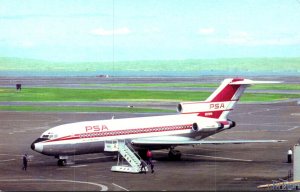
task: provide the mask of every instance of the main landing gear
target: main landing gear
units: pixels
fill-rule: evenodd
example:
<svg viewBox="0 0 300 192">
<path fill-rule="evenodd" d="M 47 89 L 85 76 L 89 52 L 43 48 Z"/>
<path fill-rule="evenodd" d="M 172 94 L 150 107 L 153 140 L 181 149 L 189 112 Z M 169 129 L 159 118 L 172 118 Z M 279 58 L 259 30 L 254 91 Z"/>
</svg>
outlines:
<svg viewBox="0 0 300 192">
<path fill-rule="evenodd" d="M 145 154 L 147 154 L 147 150 L 140 150 L 139 149 L 138 154 L 142 159 L 146 160 L 147 159 L 147 155 Z"/>
<path fill-rule="evenodd" d="M 181 159 L 181 155 L 182 155 L 180 151 L 179 150 L 175 150 L 174 147 L 171 147 L 169 151 L 168 156 L 170 160 L 174 160 L 177 161 Z M 139 150 L 138 153 L 141 158 L 145 160 L 147 160 L 147 154 L 146 156 L 147 150 Z"/>
<path fill-rule="evenodd" d="M 168 155 L 171 160 L 180 160 L 181 158 L 181 152 L 179 150 L 175 150 L 174 147 L 171 147 L 169 152 Z"/>
</svg>

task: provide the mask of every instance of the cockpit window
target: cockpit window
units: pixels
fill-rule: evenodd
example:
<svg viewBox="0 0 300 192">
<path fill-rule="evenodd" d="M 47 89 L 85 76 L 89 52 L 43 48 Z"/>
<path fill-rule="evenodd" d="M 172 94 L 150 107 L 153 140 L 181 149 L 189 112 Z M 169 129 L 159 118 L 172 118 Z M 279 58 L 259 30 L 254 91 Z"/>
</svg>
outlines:
<svg viewBox="0 0 300 192">
<path fill-rule="evenodd" d="M 58 136 L 56 133 L 55 135 L 53 134 L 45 135 L 47 134 L 43 135 L 42 134 L 42 138 L 50 139 L 54 139 L 58 137 Z"/>
</svg>

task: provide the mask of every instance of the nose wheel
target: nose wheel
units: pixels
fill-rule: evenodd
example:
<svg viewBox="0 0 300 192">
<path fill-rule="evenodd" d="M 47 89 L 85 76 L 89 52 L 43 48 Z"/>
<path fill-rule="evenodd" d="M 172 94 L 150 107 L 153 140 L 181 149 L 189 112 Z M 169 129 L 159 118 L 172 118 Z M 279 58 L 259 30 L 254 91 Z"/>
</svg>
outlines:
<svg viewBox="0 0 300 192">
<path fill-rule="evenodd" d="M 67 160 L 65 159 L 59 159 L 57 163 L 58 166 L 66 166 L 67 162 Z"/>
</svg>

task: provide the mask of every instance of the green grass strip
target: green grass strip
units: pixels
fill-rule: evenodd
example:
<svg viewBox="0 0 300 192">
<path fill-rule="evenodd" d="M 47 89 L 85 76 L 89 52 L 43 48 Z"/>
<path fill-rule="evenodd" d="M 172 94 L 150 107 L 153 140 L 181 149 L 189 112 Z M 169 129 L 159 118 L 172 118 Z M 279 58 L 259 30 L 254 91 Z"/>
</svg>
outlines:
<svg viewBox="0 0 300 192">
<path fill-rule="evenodd" d="M 120 83 L 117 83 L 113 84 L 81 84 L 81 86 L 108 87 L 177 87 L 181 88 L 182 87 L 201 88 L 216 88 L 220 85 L 219 84 L 211 83 L 202 84 L 196 83 L 132 83 L 126 84 Z M 258 85 L 254 85 L 249 89 L 256 90 L 300 90 L 300 84 L 287 84 L 281 83 L 283 84 L 270 84 Z"/>
<path fill-rule="evenodd" d="M 171 112 L 175 112 L 175 108 L 174 106 L 174 110 L 161 109 L 145 108 L 137 108 L 117 107 L 85 107 L 61 106 L 0 106 L 0 111 L 25 111 L 46 112 L 118 112 L 139 113 L 162 113 L 167 112 L 165 113 Z"/>
<path fill-rule="evenodd" d="M 192 91 L 163 91 L 141 90 L 122 90 L 90 89 L 77 89 L 55 88 L 26 88 L 21 91 L 16 91 L 15 89 L 3 88 L 0 91 L 0 101 L 8 102 L 11 101 L 33 101 L 37 102 L 52 101 L 75 102 L 88 101 L 92 102 L 101 101 L 174 101 L 178 102 L 183 101 L 201 101 L 206 99 L 212 92 Z M 240 99 L 243 101 L 273 101 L 291 99 L 296 98 L 300 98 L 300 94 L 290 94 L 268 93 L 247 93 Z"/>
<path fill-rule="evenodd" d="M 2 88 L 4 89 L 0 89 L 0 101 L 108 101 L 106 100 L 115 101 L 143 101 L 147 100 L 151 101 L 155 100 L 164 101 L 170 100 L 168 101 L 194 100 L 201 100 L 208 97 L 210 93 L 206 92 L 202 92 L 170 91 L 161 91 L 139 90 L 125 90 L 85 89 L 77 89 L 55 88 L 26 88 L 19 92 L 12 89 Z"/>
<path fill-rule="evenodd" d="M 115 83 L 113 84 L 81 84 L 81 86 L 86 86 L 105 87 L 109 86 L 110 87 L 191 87 L 208 88 L 215 88 L 219 85 L 217 84 L 204 84 L 186 83 L 129 83 L 125 84 L 121 83 Z"/>
<path fill-rule="evenodd" d="M 300 90 L 300 84 L 287 84 L 281 83 L 283 84 L 267 84 L 253 85 L 253 86 L 249 88 L 251 89 L 256 90 Z"/>
</svg>

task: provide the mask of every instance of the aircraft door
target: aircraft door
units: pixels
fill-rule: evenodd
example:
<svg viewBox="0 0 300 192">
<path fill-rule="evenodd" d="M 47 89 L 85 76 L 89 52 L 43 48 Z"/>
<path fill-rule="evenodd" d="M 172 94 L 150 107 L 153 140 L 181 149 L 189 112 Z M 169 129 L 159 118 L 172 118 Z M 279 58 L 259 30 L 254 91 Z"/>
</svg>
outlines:
<svg viewBox="0 0 300 192">
<path fill-rule="evenodd" d="M 118 144 L 118 140 L 108 140 L 106 141 L 105 142 L 104 151 L 112 152 L 114 151 L 118 151 L 119 149 Z"/>
</svg>

